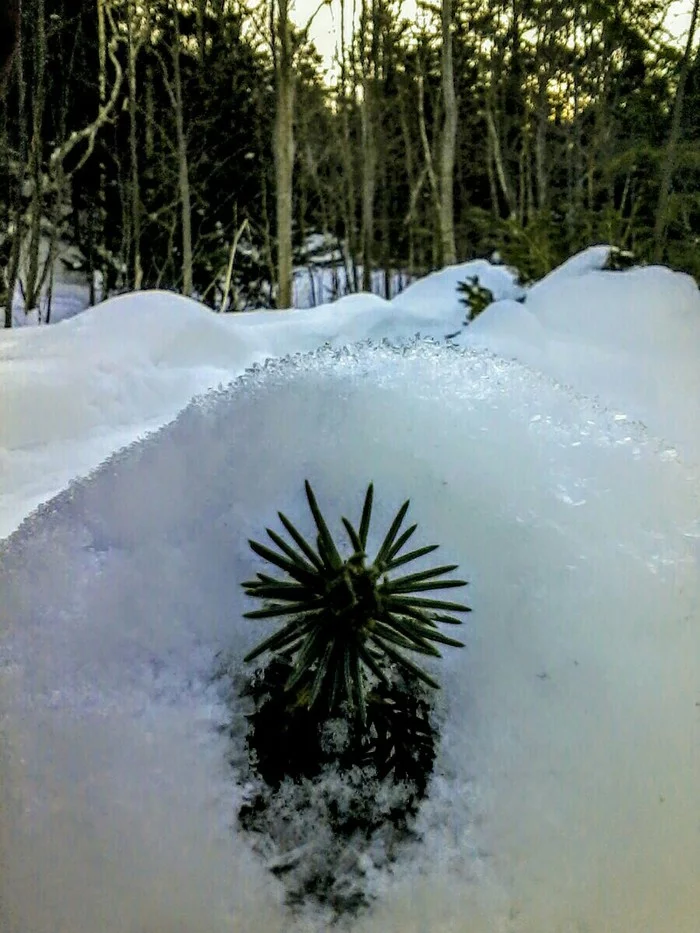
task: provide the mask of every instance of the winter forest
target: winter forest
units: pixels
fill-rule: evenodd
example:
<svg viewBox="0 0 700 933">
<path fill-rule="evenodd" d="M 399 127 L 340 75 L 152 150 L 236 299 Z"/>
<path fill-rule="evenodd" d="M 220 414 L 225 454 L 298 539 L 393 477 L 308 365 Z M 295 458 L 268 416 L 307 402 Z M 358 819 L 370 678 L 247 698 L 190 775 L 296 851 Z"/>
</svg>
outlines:
<svg viewBox="0 0 700 933">
<path fill-rule="evenodd" d="M 700 0 L 0 0 L 0 483 L 0 933 L 698 933 L 700 912 L 700 288 Z"/>
<path fill-rule="evenodd" d="M 336 294 L 372 289 L 388 298 L 395 286 L 448 263 L 498 254 L 528 281 L 540 277 L 578 250 L 602 241 L 636 255 L 698 276 L 700 59 L 693 44 L 698 5 L 664 0 L 598 0 L 576 4 L 551 0 L 447 0 L 408 7 L 397 0 L 328 0 L 306 14 L 287 0 L 89 0 L 21 0 L 4 0 L 18 27 L 15 55 L 5 70 L 0 125 L 0 299 L 7 327 L 12 325 L 9 295 L 29 314 L 43 301 L 42 319 L 50 318 L 56 266 L 84 274 L 92 301 L 122 292 L 153 288 L 176 290 L 222 311 L 291 306 L 293 269 L 332 264 Z M 315 16 L 328 5 L 337 37 L 332 60 L 322 60 L 311 39 Z"/>
</svg>

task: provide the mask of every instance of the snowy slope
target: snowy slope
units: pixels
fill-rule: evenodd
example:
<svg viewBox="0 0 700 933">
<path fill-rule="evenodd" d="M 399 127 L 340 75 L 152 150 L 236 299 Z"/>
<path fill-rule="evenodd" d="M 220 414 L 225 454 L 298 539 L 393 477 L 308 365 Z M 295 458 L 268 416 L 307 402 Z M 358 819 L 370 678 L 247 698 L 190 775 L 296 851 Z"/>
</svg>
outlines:
<svg viewBox="0 0 700 933">
<path fill-rule="evenodd" d="M 407 494 L 422 537 L 460 564 L 471 584 L 467 648 L 440 661 L 443 742 L 431 796 L 420 817 L 424 842 L 409 851 L 394 876 L 377 874 L 377 909 L 350 927 L 368 933 L 472 933 L 697 932 L 700 835 L 697 830 L 698 702 L 700 686 L 700 432 L 694 364 L 699 350 L 700 300 L 687 279 L 659 269 L 602 274 L 600 250 L 589 252 L 531 290 L 524 305 L 502 270 L 493 270 L 497 302 L 448 346 L 443 339 L 464 318 L 453 287 L 474 268 L 446 270 L 413 285 L 394 302 L 359 295 L 313 311 L 265 312 L 221 319 L 191 302 L 165 294 L 125 296 L 52 328 L 30 329 L 0 337 L 2 531 L 8 534 L 33 507 L 97 465 L 107 453 L 165 423 L 160 431 L 122 451 L 31 516 L 0 549 L 0 707 L 3 711 L 0 757 L 0 929 L 5 933 L 247 933 L 327 930 L 327 917 L 313 912 L 292 920 L 282 906 L 283 891 L 232 826 L 240 795 L 225 764 L 229 749 L 214 727 L 226 713 L 208 679 L 218 650 L 243 655 L 260 632 L 242 619 L 241 581 L 257 569 L 246 543 L 283 511 L 305 523 L 302 482 L 309 476 L 330 516 L 356 512 L 368 478 L 377 489 L 377 532 Z M 221 383 L 227 387 L 178 412 L 194 394 Z M 378 342 L 409 339 L 418 332 L 432 339 L 397 347 Z M 649 382 L 650 371 L 672 375 L 673 383 Z"/>
<path fill-rule="evenodd" d="M 620 273 L 599 272 L 608 248 L 596 247 L 569 261 L 529 291 L 524 305 L 513 300 L 522 294 L 508 271 L 481 260 L 446 269 L 413 284 L 390 303 L 372 295 L 356 295 L 313 309 L 288 312 L 266 311 L 220 316 L 189 300 L 165 292 L 119 297 L 52 328 L 26 328 L 0 335 L 0 535 L 9 533 L 30 510 L 60 490 L 71 479 L 97 466 L 110 452 L 173 418 L 193 396 L 238 376 L 253 362 L 315 349 L 326 342 L 336 347 L 365 339 L 408 339 L 418 334 L 440 340 L 462 328 L 456 342 L 518 360 L 645 423 L 686 455 L 700 460 L 700 406 L 689 401 L 700 396 L 700 294 L 691 278 L 655 267 Z M 475 273 L 498 300 L 468 328 L 463 328 L 464 310 L 457 297 L 456 284 Z"/>
<path fill-rule="evenodd" d="M 30 510 L 62 489 L 72 479 L 96 467 L 109 453 L 172 419 L 194 396 L 239 376 L 249 365 L 274 357 L 313 350 L 328 342 L 335 347 L 366 339 L 410 338 L 418 333 L 442 340 L 447 332 L 457 330 L 464 318 L 464 309 L 453 300 L 453 276 L 434 290 L 434 300 L 395 304 L 365 293 L 315 308 L 290 311 L 262 311 L 220 316 L 195 302 L 163 291 L 118 297 L 52 327 L 24 328 L 0 334 L 0 536 L 8 534 Z M 499 297 L 514 293 L 511 277 L 501 272 Z M 464 275 L 476 264 L 465 264 Z M 408 298 L 420 283 L 405 292 Z"/>
</svg>

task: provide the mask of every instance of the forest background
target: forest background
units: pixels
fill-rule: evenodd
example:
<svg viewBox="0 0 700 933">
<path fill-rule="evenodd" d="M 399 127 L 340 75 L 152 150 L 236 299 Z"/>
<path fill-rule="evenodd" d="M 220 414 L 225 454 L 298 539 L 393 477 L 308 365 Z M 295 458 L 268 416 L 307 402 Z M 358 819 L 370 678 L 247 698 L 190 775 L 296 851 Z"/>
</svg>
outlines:
<svg viewBox="0 0 700 933">
<path fill-rule="evenodd" d="M 119 292 L 151 288 L 174 289 L 224 311 L 292 304 L 293 270 L 312 264 L 332 267 L 337 293 L 372 289 L 388 296 L 395 284 L 453 262 L 498 254 L 527 280 L 540 277 L 568 256 L 593 243 L 605 242 L 700 277 L 700 54 L 694 45 L 699 0 L 582 0 L 445 0 L 404 5 L 398 0 L 336 0 L 297 9 L 286 0 L 20 0 L 5 0 L 18 25 L 15 50 L 5 70 L 0 101 L 0 303 L 6 327 L 13 325 L 12 296 L 19 296 L 25 314 L 42 306 L 48 319 L 57 267 L 85 277 L 92 302 Z M 311 37 L 330 12 L 337 27 L 336 49 L 320 54 Z M 673 27 L 673 13 L 682 13 L 682 30 Z"/>
</svg>

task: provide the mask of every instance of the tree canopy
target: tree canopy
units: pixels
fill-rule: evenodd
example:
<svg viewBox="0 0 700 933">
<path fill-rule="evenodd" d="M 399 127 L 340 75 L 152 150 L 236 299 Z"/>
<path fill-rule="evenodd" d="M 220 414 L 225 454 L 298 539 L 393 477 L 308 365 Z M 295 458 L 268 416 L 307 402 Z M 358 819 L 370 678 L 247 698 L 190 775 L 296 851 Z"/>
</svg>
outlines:
<svg viewBox="0 0 700 933">
<path fill-rule="evenodd" d="M 18 32 L 0 27 L 0 58 L 8 64 L 0 117 L 0 308 L 19 285 L 28 311 L 50 287 L 57 255 L 70 243 L 73 264 L 84 271 L 97 296 L 135 288 L 160 287 L 181 290 L 226 311 L 275 304 L 291 262 L 304 264 L 317 244 L 341 260 L 348 288 L 371 287 L 373 271 L 421 274 L 447 261 L 499 253 L 529 277 L 543 274 L 575 250 L 605 241 L 699 276 L 700 58 L 693 34 L 674 41 L 664 28 L 670 0 L 589 0 L 573 5 L 562 0 L 448 0 L 418 3 L 418 14 L 408 17 L 399 0 L 363 0 L 351 41 L 341 41 L 333 71 L 326 77 L 306 24 L 293 25 L 286 0 L 250 4 L 237 0 L 25 0 L 2 9 Z M 352 16 L 341 3 L 339 23 Z"/>
</svg>

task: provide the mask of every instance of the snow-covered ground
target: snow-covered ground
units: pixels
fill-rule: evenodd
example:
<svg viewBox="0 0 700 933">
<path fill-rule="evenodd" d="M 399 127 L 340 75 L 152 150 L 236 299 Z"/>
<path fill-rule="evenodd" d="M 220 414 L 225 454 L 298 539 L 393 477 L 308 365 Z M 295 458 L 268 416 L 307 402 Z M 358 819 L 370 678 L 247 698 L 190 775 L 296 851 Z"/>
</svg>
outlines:
<svg viewBox="0 0 700 933">
<path fill-rule="evenodd" d="M 226 712 L 208 681 L 216 651 L 243 653 L 261 636 L 253 623 L 243 622 L 240 583 L 255 565 L 246 543 L 282 510 L 304 523 L 303 480 L 308 476 L 330 516 L 356 511 L 369 478 L 378 495 L 377 529 L 407 495 L 424 539 L 439 542 L 471 580 L 467 648 L 440 661 L 443 740 L 432 792 L 420 818 L 425 842 L 409 851 L 394 875 L 372 880 L 383 893 L 373 911 L 351 925 L 356 931 L 558 933 L 696 933 L 700 908 L 700 832 L 697 784 L 700 762 L 700 297 L 693 280 L 659 268 L 603 273 L 604 248 L 582 254 L 530 290 L 523 306 L 508 271 L 482 262 L 444 270 L 414 284 L 391 302 L 362 294 L 311 310 L 219 316 L 166 293 L 121 297 L 50 328 L 23 329 L 0 336 L 0 534 L 9 535 L 0 552 L 0 929 L 9 933 L 216 933 L 327 929 L 325 918 L 311 913 L 291 921 L 282 904 L 283 890 L 232 827 L 239 796 L 225 762 L 227 746 L 213 727 Z M 467 328 L 454 286 L 475 272 L 500 300 Z M 222 386 L 184 409 L 192 396 Z"/>
</svg>

